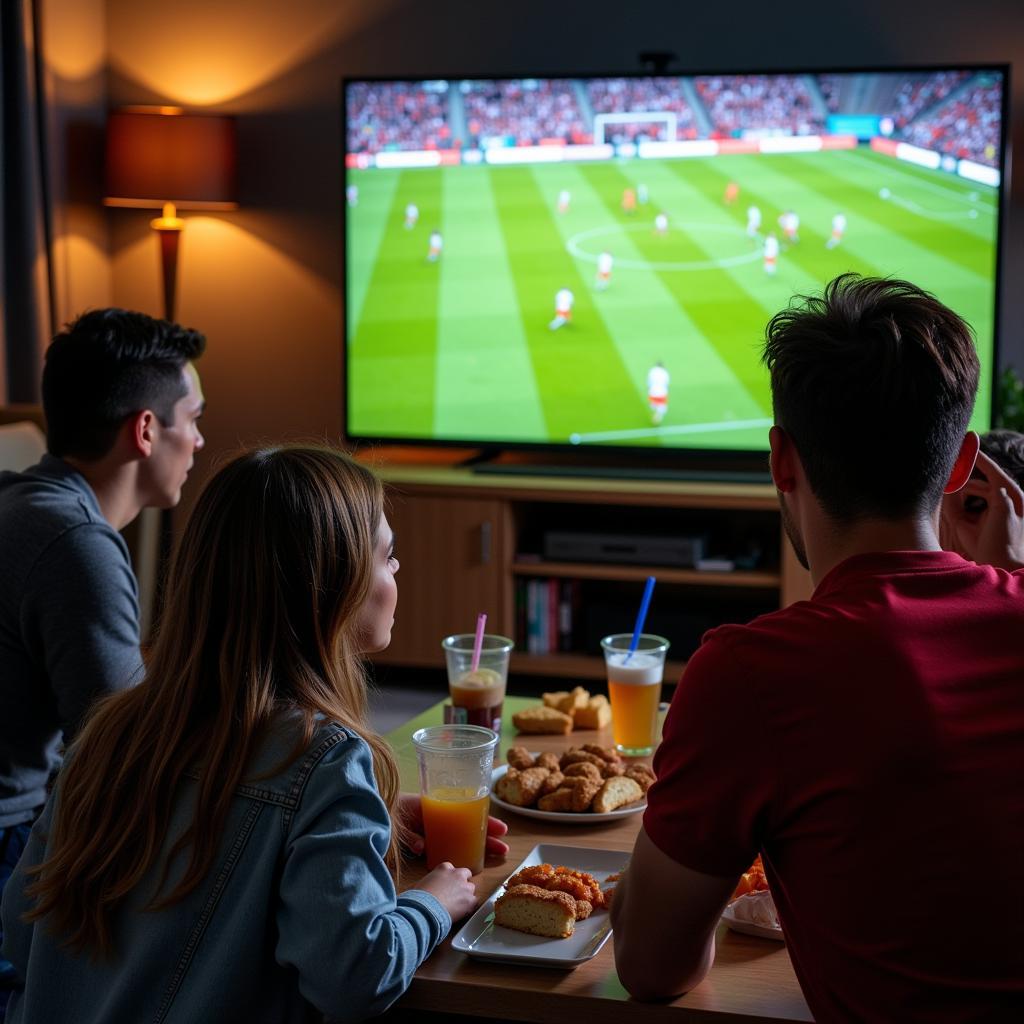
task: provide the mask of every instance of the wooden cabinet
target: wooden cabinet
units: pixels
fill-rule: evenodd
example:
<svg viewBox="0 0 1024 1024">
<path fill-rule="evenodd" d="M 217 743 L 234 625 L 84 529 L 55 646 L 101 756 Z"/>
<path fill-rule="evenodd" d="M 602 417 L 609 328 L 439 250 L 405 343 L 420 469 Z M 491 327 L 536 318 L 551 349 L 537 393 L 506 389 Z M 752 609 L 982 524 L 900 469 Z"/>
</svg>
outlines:
<svg viewBox="0 0 1024 1024">
<path fill-rule="evenodd" d="M 501 501 L 416 492 L 397 486 L 390 488 L 388 518 L 395 535 L 396 553 L 400 566 L 398 575 L 399 601 L 391 645 L 379 659 L 382 663 L 437 667 L 444 664 L 440 643 L 444 636 L 454 632 L 473 632 L 478 612 L 487 611 L 492 632 L 503 629 L 508 619 L 508 547 L 507 505 Z"/>
<path fill-rule="evenodd" d="M 373 465 L 387 485 L 399 562 L 399 605 L 390 648 L 376 656 L 380 664 L 443 667 L 440 639 L 451 632 L 471 632 L 479 611 L 488 612 L 488 630 L 516 639 L 513 672 L 598 680 L 605 675 L 598 642 L 601 631 L 629 631 L 647 575 L 658 578 L 649 628 L 666 634 L 674 643 L 666 678 L 680 671 L 704 629 L 725 621 L 742 621 L 810 595 L 811 585 L 782 531 L 775 490 L 769 485 L 717 484 L 559 477 L 474 475 L 470 470 L 441 464 L 404 463 L 381 460 L 378 454 Z M 655 535 L 698 532 L 725 550 L 754 552 L 749 567 L 718 572 L 676 567 L 544 559 L 544 536 L 551 529 Z M 563 581 L 573 581 L 583 608 L 570 650 L 529 653 L 525 644 L 523 597 L 530 580 L 546 580 L 555 594 Z"/>
</svg>

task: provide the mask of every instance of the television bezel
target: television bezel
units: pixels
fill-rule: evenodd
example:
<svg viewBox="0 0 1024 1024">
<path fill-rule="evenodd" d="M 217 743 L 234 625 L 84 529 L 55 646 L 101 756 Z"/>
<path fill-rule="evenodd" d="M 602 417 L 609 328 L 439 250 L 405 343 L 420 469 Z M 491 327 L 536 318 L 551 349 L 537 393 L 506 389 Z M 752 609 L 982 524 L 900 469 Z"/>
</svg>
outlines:
<svg viewBox="0 0 1024 1024">
<path fill-rule="evenodd" d="M 768 68 L 737 70 L 716 69 L 610 72 L 533 72 L 457 74 L 405 74 L 343 75 L 340 82 L 341 100 L 342 183 L 338 193 L 341 213 L 342 357 L 341 361 L 342 441 L 351 446 L 395 447 L 477 450 L 483 460 L 507 451 L 565 456 L 569 454 L 593 463 L 638 458 L 651 465 L 670 463 L 700 469 L 712 468 L 763 470 L 768 455 L 767 442 L 765 448 L 696 448 L 659 445 L 581 444 L 494 439 L 405 437 L 350 432 L 348 290 L 348 226 L 345 194 L 348 148 L 347 89 L 353 83 L 386 82 L 546 80 L 559 80 L 724 77 L 752 75 L 893 74 L 925 74 L 945 71 L 996 72 L 1002 75 L 998 201 L 997 205 L 989 420 L 985 430 L 994 428 L 1001 412 L 998 382 L 1000 378 L 1003 276 L 1010 191 L 1011 141 L 1009 130 L 1010 64 L 1006 62 L 939 63 L 832 67 Z"/>
</svg>

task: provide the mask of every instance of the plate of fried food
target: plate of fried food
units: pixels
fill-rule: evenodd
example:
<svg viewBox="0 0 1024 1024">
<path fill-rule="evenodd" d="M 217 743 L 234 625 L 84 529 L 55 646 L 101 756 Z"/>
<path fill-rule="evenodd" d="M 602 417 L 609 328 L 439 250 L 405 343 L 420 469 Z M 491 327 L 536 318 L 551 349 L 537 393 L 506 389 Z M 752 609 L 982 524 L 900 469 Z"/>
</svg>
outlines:
<svg viewBox="0 0 1024 1024">
<path fill-rule="evenodd" d="M 496 961 L 571 969 L 593 958 L 612 934 L 608 910 L 616 882 L 629 860 L 628 852 L 559 846 L 541 843 L 536 846 L 511 875 L 475 913 L 452 940 L 453 948 L 473 957 Z"/>
<path fill-rule="evenodd" d="M 561 754 L 550 752 L 536 754 L 519 745 L 507 751 L 507 764 L 495 768 L 492 775 L 491 803 L 503 810 L 542 820 L 580 825 L 611 821 L 643 811 L 646 806 L 645 793 L 656 777 L 648 764 L 637 762 L 626 763 L 614 749 L 587 744 L 580 747 L 571 747 Z"/>
<path fill-rule="evenodd" d="M 760 855 L 758 855 L 750 869 L 742 875 L 728 904 L 722 914 L 722 918 L 730 929 L 745 934 L 777 941 L 785 941 L 773 898 L 768 885 Z"/>
</svg>

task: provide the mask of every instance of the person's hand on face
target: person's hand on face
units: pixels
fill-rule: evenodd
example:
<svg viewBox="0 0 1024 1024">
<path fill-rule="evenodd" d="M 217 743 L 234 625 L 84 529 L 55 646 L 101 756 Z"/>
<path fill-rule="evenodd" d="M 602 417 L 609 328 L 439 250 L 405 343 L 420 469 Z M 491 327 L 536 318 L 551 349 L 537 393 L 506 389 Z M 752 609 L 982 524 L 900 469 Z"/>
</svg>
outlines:
<svg viewBox="0 0 1024 1024">
<path fill-rule="evenodd" d="M 409 833 L 408 844 L 410 852 L 420 856 L 425 850 L 424 827 L 420 796 L 416 794 L 404 793 L 399 796 L 399 811 L 402 823 Z M 508 826 L 504 821 L 489 815 L 487 824 L 486 855 L 505 858 L 509 851 L 509 846 L 500 838 L 508 832 Z"/>
<path fill-rule="evenodd" d="M 989 564 L 1012 571 L 1024 566 L 1024 491 L 997 463 L 979 451 L 974 474 L 960 491 L 944 496 L 942 504 L 939 535 L 942 546 L 980 564 Z"/>
</svg>

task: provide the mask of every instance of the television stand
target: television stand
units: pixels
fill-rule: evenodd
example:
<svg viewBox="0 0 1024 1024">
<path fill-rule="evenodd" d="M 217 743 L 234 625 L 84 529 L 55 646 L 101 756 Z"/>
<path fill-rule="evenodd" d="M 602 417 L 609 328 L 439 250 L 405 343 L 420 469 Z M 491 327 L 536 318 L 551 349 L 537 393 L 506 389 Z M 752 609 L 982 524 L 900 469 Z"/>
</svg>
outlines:
<svg viewBox="0 0 1024 1024">
<path fill-rule="evenodd" d="M 771 477 L 768 470 L 734 469 L 701 469 L 655 466 L 639 464 L 628 466 L 588 464 L 571 464 L 518 463 L 482 461 L 468 461 L 464 464 L 475 474 L 502 476 L 574 477 L 683 482 L 763 484 L 771 484 Z"/>
</svg>

